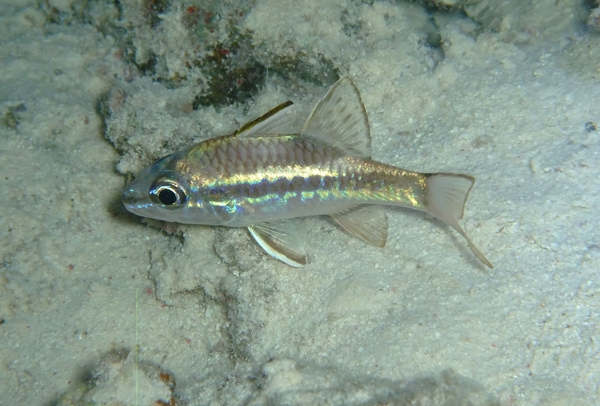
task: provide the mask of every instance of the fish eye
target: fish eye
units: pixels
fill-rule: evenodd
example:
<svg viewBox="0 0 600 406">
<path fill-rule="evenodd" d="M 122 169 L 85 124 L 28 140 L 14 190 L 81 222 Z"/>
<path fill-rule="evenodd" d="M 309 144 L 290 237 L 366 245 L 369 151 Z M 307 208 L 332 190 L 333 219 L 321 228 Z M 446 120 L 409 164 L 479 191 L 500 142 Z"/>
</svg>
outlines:
<svg viewBox="0 0 600 406">
<path fill-rule="evenodd" d="M 154 202 L 169 208 L 177 208 L 185 204 L 187 200 L 187 193 L 177 182 L 164 179 L 159 179 L 150 187 L 150 196 Z"/>
</svg>

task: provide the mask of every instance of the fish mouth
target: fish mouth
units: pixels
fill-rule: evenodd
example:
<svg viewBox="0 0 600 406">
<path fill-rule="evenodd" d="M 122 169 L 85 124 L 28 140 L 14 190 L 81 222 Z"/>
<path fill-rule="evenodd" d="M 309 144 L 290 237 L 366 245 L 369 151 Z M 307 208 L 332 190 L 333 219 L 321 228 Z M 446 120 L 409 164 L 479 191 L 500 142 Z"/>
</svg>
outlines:
<svg viewBox="0 0 600 406">
<path fill-rule="evenodd" d="M 137 190 L 133 188 L 129 187 L 124 189 L 121 195 L 121 199 L 123 204 L 125 205 L 128 210 L 136 207 L 142 199 L 142 194 Z"/>
</svg>

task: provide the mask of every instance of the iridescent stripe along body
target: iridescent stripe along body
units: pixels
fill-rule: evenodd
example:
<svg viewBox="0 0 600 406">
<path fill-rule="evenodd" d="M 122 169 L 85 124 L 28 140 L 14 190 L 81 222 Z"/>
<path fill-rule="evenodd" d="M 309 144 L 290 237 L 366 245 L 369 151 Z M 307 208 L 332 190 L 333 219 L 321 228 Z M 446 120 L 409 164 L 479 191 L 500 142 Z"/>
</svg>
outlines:
<svg viewBox="0 0 600 406">
<path fill-rule="evenodd" d="M 122 198 L 127 210 L 142 216 L 181 223 L 236 227 L 247 227 L 254 238 L 270 255 L 292 266 L 302 266 L 306 262 L 304 252 L 288 220 L 296 217 L 329 215 L 347 231 L 373 245 L 383 247 L 387 238 L 387 215 L 378 207 L 384 205 L 401 206 L 429 213 L 453 227 L 465 238 L 474 254 L 487 266 L 492 266 L 458 224 L 474 179 L 468 175 L 441 173 L 420 173 L 406 170 L 372 160 L 368 119 L 358 90 L 349 78 L 341 78 L 317 104 L 299 133 L 290 130 L 294 110 L 291 102 L 286 102 L 244 125 L 232 135 L 213 138 L 161 159 L 145 170 L 124 189 Z"/>
<path fill-rule="evenodd" d="M 174 170 L 187 178 L 195 190 L 204 192 L 203 201 L 211 201 L 221 225 L 234 226 L 248 226 L 258 222 L 271 221 L 289 218 L 287 210 L 291 210 L 298 216 L 323 215 L 343 211 L 361 204 L 400 204 L 419 208 L 427 176 L 391 166 L 346 155 L 340 150 L 311 137 L 295 135 L 275 137 L 242 138 L 230 137 L 217 138 L 197 149 L 190 150 L 187 157 L 178 161 Z"/>
</svg>

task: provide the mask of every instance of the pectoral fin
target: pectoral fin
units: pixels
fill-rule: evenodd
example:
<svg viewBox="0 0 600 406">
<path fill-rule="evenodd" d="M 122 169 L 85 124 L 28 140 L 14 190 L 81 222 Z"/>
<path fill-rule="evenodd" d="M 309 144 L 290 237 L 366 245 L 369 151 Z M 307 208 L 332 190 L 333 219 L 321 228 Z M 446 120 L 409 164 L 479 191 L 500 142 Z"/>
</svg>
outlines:
<svg viewBox="0 0 600 406">
<path fill-rule="evenodd" d="M 299 244 L 290 222 L 284 221 L 274 222 L 256 224 L 248 227 L 250 233 L 256 241 L 268 254 L 292 267 L 301 267 L 306 264 L 306 260 L 303 247 Z"/>
<path fill-rule="evenodd" d="M 344 212 L 330 215 L 336 222 L 349 233 L 359 238 L 372 245 L 379 247 L 384 247 L 387 241 L 388 227 L 388 219 L 386 214 L 381 207 L 373 206 L 360 206 Z"/>
</svg>

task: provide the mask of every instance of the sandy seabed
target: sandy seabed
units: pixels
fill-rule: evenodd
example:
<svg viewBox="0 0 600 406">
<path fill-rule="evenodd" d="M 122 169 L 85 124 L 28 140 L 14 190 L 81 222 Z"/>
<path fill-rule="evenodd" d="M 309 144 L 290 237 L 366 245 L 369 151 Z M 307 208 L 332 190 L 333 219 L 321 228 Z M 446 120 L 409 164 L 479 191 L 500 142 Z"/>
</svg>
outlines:
<svg viewBox="0 0 600 406">
<path fill-rule="evenodd" d="M 442 223 L 407 210 L 389 210 L 390 229 L 387 246 L 379 250 L 345 234 L 325 218 L 301 219 L 310 264 L 295 270 L 265 255 L 244 230 L 164 225 L 144 221 L 126 212 L 119 201 L 126 174 L 139 171 L 150 160 L 188 143 L 234 131 L 240 124 L 289 98 L 309 109 L 327 87 L 289 79 L 271 71 L 255 97 L 232 106 L 188 108 L 195 95 L 193 85 L 174 87 L 159 83 L 126 58 L 116 34 L 100 30 L 102 18 L 62 20 L 80 4 L 75 1 L 3 1 L 0 19 L 0 138 L 0 224 L 0 405 L 240 405 L 245 404 L 410 405 L 600 405 L 600 220 L 600 37 L 585 26 L 585 8 L 581 1 L 498 2 L 480 1 L 465 13 L 428 10 L 416 3 L 258 0 L 237 23 L 251 34 L 256 55 L 283 55 L 292 51 L 326 58 L 337 73 L 351 76 L 361 91 L 372 129 L 374 159 L 416 171 L 469 173 L 477 178 L 462 224 L 496 267 L 490 271 L 476 260 L 461 237 Z M 153 28 L 162 35 L 152 49 L 167 75 L 186 71 L 178 51 L 184 31 L 180 16 L 198 11 L 174 3 L 160 14 Z M 135 7 L 121 1 L 124 30 Z M 89 2 L 110 18 L 113 3 Z M 144 59 L 141 33 L 138 37 L 136 58 Z"/>
</svg>

